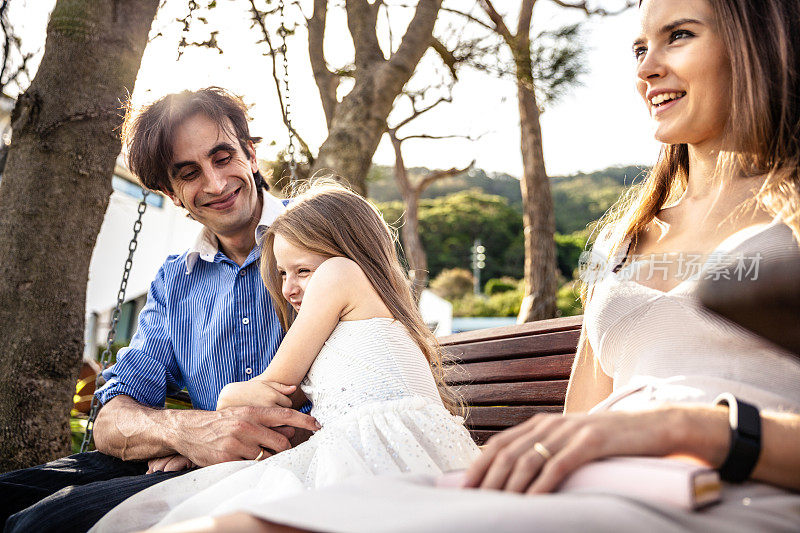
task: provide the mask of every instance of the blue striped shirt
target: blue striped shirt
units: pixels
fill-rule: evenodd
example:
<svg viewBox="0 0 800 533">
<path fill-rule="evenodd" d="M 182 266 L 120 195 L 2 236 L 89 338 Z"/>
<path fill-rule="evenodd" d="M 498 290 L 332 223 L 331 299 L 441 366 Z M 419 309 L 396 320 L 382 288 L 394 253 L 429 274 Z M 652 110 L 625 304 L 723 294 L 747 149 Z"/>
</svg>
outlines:
<svg viewBox="0 0 800 533">
<path fill-rule="evenodd" d="M 147 302 L 139 316 L 138 328 L 128 348 L 120 350 L 115 364 L 104 372 L 107 383 L 96 393 L 102 404 L 120 394 L 128 395 L 140 403 L 150 406 L 163 406 L 167 392 L 187 388 L 195 409 L 214 410 L 220 390 L 228 383 L 247 380 L 263 372 L 273 357 L 283 336 L 279 321 L 259 274 L 260 246 L 255 246 L 241 267 L 220 252 L 206 231 L 195 249 L 178 256 L 169 256 L 160 269 L 149 290 Z M 268 225 L 282 208 L 279 201 L 269 196 L 262 213 L 261 224 Z M 308 403 L 302 410 L 308 412 Z"/>
</svg>

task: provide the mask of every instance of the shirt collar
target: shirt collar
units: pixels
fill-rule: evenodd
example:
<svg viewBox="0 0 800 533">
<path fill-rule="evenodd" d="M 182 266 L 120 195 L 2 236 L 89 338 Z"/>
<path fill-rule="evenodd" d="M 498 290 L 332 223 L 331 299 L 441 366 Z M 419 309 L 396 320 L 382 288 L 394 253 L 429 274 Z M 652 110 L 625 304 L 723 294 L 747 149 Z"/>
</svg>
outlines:
<svg viewBox="0 0 800 533">
<path fill-rule="evenodd" d="M 187 275 L 191 273 L 198 259 L 213 263 L 216 256 L 219 251 L 219 242 L 217 236 L 206 227 L 203 227 L 197 239 L 191 248 L 188 250 L 185 262 Z M 255 231 L 256 246 L 260 246 L 263 237 L 266 230 L 285 209 L 284 203 L 267 192 L 262 190 L 263 205 L 260 219 Z"/>
</svg>

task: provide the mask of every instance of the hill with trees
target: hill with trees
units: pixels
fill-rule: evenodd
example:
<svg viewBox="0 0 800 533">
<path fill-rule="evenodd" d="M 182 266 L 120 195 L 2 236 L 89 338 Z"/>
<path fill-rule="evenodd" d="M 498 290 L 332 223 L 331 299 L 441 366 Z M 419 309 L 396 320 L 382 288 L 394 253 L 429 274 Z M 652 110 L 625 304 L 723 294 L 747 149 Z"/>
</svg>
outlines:
<svg viewBox="0 0 800 533">
<path fill-rule="evenodd" d="M 424 192 L 419 207 L 420 236 L 428 257 L 428 268 L 433 288 L 438 275 L 445 278 L 469 276 L 471 248 L 476 239 L 480 239 L 486 249 L 486 267 L 481 273 L 481 281 L 494 287 L 502 277 L 504 285 L 523 277 L 525 255 L 522 218 L 522 203 L 518 179 L 507 174 L 487 173 L 480 169 L 473 169 L 467 173 L 438 180 Z M 630 185 L 644 176 L 646 169 L 634 166 L 619 166 L 593 172 L 550 178 L 556 221 L 555 241 L 560 282 L 558 304 L 561 314 L 580 313 L 580 305 L 576 304 L 575 271 L 591 231 L 591 224 L 599 219 Z M 522 298 L 521 286 L 503 295 L 486 293 L 488 299 L 471 296 L 471 283 L 467 283 L 463 294 L 447 297 L 454 303 L 456 314 L 464 316 L 495 316 L 499 314 L 513 316 Z M 387 222 L 394 227 L 402 225 L 405 208 L 393 178 L 391 167 L 373 166 L 369 175 L 370 197 L 382 211 Z M 420 175 L 430 172 L 425 168 L 411 168 L 408 172 Z M 448 283 L 440 279 L 438 285 Z"/>
<path fill-rule="evenodd" d="M 592 222 L 597 220 L 619 197 L 626 188 L 643 177 L 648 168 L 637 166 L 616 166 L 592 172 L 550 178 L 556 221 L 556 231 L 563 235 L 583 230 Z M 504 197 L 510 207 L 521 214 L 522 200 L 518 178 L 504 173 L 487 173 L 481 169 L 473 169 L 467 173 L 439 180 L 433 184 L 422 194 L 422 198 L 433 199 L 471 189 L 477 189 L 486 194 Z M 393 168 L 388 166 L 374 165 L 370 171 L 368 179 L 369 196 L 374 202 L 381 203 L 400 201 L 401 197 L 393 178 Z M 415 167 L 408 169 L 410 175 L 423 175 L 429 172 L 427 168 Z"/>
</svg>

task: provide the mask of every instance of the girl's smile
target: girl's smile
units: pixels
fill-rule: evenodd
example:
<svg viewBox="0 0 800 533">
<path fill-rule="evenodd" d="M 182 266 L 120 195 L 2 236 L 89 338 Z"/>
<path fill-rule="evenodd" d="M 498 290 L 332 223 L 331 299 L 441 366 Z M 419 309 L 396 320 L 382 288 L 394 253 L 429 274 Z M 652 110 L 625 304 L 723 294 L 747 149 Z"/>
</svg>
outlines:
<svg viewBox="0 0 800 533">
<path fill-rule="evenodd" d="M 294 245 L 281 235 L 276 233 L 273 248 L 279 274 L 282 280 L 282 292 L 283 296 L 295 310 L 299 311 L 307 284 L 314 272 L 328 257 Z"/>
</svg>

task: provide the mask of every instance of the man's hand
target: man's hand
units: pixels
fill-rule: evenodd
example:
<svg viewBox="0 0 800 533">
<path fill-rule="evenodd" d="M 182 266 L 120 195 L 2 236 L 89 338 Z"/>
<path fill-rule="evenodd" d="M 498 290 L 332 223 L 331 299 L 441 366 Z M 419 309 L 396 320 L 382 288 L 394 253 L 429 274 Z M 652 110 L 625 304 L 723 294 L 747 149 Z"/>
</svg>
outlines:
<svg viewBox="0 0 800 533">
<path fill-rule="evenodd" d="M 156 472 L 170 472 L 190 469 L 196 466 L 188 459 L 178 454 L 174 454 L 165 457 L 161 457 L 149 460 L 147 475 Z"/>
<path fill-rule="evenodd" d="M 203 411 L 187 412 L 181 421 L 181 438 L 175 445 L 175 450 L 198 466 L 206 466 L 232 460 L 253 460 L 264 450 L 263 458 L 291 448 L 290 440 L 298 428 L 314 431 L 320 429 L 319 424 L 310 416 L 286 407 L 269 407 L 237 406 L 211 412 Z"/>
<path fill-rule="evenodd" d="M 158 409 L 142 405 L 129 396 L 119 395 L 107 402 L 100 411 L 95 426 L 95 442 L 99 451 L 126 460 L 148 460 L 178 454 L 196 466 L 204 466 L 232 460 L 254 460 L 263 448 L 272 453 L 288 449 L 296 428 L 315 431 L 321 428 L 313 417 L 285 407 L 232 407 L 217 411 Z"/>
<path fill-rule="evenodd" d="M 216 409 L 220 410 L 231 407 L 240 406 L 279 407 L 292 407 L 292 401 L 289 396 L 294 393 L 297 387 L 260 379 L 256 377 L 248 381 L 230 383 L 224 387 L 219 394 Z"/>
</svg>

